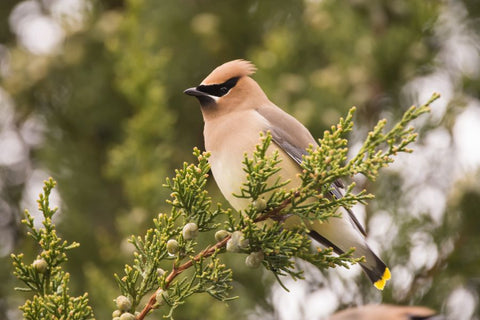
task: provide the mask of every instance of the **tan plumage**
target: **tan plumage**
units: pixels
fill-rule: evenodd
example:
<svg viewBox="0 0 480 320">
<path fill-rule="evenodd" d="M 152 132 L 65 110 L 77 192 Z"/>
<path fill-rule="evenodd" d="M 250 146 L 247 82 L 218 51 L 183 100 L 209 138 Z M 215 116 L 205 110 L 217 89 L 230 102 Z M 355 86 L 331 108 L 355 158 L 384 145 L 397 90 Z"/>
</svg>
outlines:
<svg viewBox="0 0 480 320">
<path fill-rule="evenodd" d="M 350 308 L 336 313 L 327 320 L 421 320 L 419 319 L 428 320 L 439 320 L 444 319 L 442 316 L 438 316 L 434 310 L 425 307 L 417 306 L 398 306 L 381 304 L 383 305 L 368 305 L 354 308 Z"/>
<path fill-rule="evenodd" d="M 225 75 L 234 75 L 240 77 L 252 75 L 256 71 L 256 67 L 250 62 L 245 60 L 236 60 L 231 63 L 227 63 L 215 69 L 203 80 L 201 84 L 208 85 L 221 83 L 225 81 Z"/>
<path fill-rule="evenodd" d="M 197 97 L 200 103 L 205 125 L 204 129 L 205 149 L 211 152 L 210 162 L 213 175 L 222 193 L 236 210 L 245 209 L 249 203 L 247 199 L 240 199 L 232 195 L 238 193 L 242 184 L 245 180 L 245 173 L 241 167 L 245 152 L 251 153 L 259 142 L 259 132 L 271 131 L 273 142 L 269 151 L 277 150 L 282 158 L 280 175 L 284 180 L 291 179 L 289 188 L 298 187 L 301 182 L 298 176 L 303 155 L 310 144 L 317 145 L 315 140 L 307 129 L 293 117 L 279 108 L 269 100 L 258 84 L 249 76 L 256 70 L 252 63 L 242 60 L 234 60 L 221 65 L 211 72 L 198 87 L 187 89 L 185 93 Z M 390 275 L 388 268 L 368 247 L 364 238 L 365 232 L 351 211 L 345 211 L 340 218 L 331 218 L 327 223 L 313 222 L 309 226 L 311 236 L 325 245 L 333 247 L 337 254 L 346 251 L 353 247 L 357 248 L 353 256 L 365 256 L 367 261 L 361 265 L 377 288 L 382 289 Z M 284 223 L 288 226 L 301 223 L 297 217 L 291 217 Z M 337 194 L 341 196 L 338 182 L 335 186 Z"/>
</svg>

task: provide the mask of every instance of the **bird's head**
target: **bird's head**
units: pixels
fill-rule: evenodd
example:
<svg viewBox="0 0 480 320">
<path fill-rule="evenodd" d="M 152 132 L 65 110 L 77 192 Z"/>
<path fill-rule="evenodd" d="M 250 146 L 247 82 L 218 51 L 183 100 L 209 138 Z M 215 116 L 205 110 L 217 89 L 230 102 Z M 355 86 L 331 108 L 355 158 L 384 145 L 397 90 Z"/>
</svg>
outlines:
<svg viewBox="0 0 480 320">
<path fill-rule="evenodd" d="M 196 97 L 199 101 L 202 107 L 202 112 L 205 119 L 218 116 L 236 110 L 250 108 L 255 108 L 268 100 L 263 91 L 255 81 L 249 76 L 255 72 L 256 68 L 251 62 L 243 60 L 234 60 L 221 65 L 215 69 L 203 80 L 199 86 L 190 88 L 184 91 L 184 93 Z"/>
</svg>

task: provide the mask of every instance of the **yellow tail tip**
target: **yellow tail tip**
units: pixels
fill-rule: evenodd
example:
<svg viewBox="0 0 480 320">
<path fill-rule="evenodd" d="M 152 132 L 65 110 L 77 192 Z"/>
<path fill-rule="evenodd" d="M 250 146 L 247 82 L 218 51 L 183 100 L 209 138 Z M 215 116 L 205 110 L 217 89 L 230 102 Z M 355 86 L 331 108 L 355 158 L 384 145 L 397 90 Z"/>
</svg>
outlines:
<svg viewBox="0 0 480 320">
<path fill-rule="evenodd" d="M 375 282 L 374 285 L 378 290 L 383 290 L 386 283 L 391 277 L 390 269 L 386 268 L 383 274 L 381 279 Z"/>
</svg>

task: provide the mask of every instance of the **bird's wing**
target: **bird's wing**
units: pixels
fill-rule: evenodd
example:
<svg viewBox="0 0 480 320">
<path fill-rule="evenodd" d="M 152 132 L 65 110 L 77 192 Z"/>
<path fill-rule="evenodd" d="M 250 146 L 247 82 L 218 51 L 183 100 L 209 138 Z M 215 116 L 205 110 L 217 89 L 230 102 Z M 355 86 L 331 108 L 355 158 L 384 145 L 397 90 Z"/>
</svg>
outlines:
<svg viewBox="0 0 480 320">
<path fill-rule="evenodd" d="M 267 129 L 271 132 L 272 140 L 296 162 L 300 165 L 302 161 L 302 156 L 307 154 L 306 149 L 310 146 L 308 145 L 319 146 L 309 131 L 297 120 L 292 116 L 275 106 L 268 106 L 259 107 L 256 111 L 267 120 L 270 125 Z M 342 189 L 345 187 L 342 181 L 338 179 L 332 185 L 331 194 L 338 199 L 343 197 Z M 345 208 L 348 213 L 353 225 L 366 237 L 366 232 L 365 230 L 356 217 L 351 209 Z"/>
</svg>

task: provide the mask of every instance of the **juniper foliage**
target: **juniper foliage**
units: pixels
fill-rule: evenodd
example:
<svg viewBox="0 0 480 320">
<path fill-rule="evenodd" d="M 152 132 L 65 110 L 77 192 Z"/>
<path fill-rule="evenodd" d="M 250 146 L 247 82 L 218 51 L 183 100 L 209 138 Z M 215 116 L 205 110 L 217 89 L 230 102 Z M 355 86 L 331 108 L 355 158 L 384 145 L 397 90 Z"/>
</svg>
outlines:
<svg viewBox="0 0 480 320">
<path fill-rule="evenodd" d="M 196 164 L 184 164 L 182 169 L 177 170 L 174 178 L 167 180 L 166 187 L 171 190 L 171 210 L 169 214 L 162 213 L 155 221 L 155 227 L 146 234 L 156 234 L 156 239 L 161 239 L 150 258 L 148 250 L 138 251 L 133 266 L 126 267 L 126 276 L 121 279 L 117 276 L 123 294 L 129 294 L 134 301 L 132 311 L 137 309 L 141 296 L 147 292 L 141 284 L 145 281 L 152 284 L 151 289 L 168 293 L 165 300 L 170 310 L 166 317 L 173 318 L 172 311 L 193 294 L 207 291 L 212 297 L 224 301 L 230 300 L 229 293 L 232 286 L 232 270 L 221 262 L 221 254 L 228 251 L 244 254 L 261 253 L 261 264 L 273 273 L 280 283 L 282 277 L 289 276 L 295 279 L 302 279 L 303 271 L 296 265 L 294 257 L 303 259 L 322 269 L 339 266 L 348 266 L 359 261 L 351 256 L 352 251 L 339 255 L 334 255 L 331 248 L 315 251 L 311 250 L 311 241 L 305 226 L 292 229 L 283 228 L 282 222 L 291 215 L 296 215 L 304 219 L 330 219 L 341 206 L 349 208 L 358 203 L 374 198 L 364 190 L 358 193 L 353 192 L 355 185 L 352 181 L 347 187 L 343 198 L 326 197 L 336 180 L 361 173 L 373 181 L 377 177 L 379 169 L 388 165 L 399 152 L 412 152 L 406 147 L 415 140 L 417 135 L 408 124 L 417 117 L 429 111 L 429 105 L 440 96 L 435 93 L 427 103 L 417 108 L 413 106 L 406 111 L 402 119 L 389 130 L 385 130 L 387 121 L 381 120 L 368 135 L 359 151 L 351 160 L 347 160 L 348 146 L 347 134 L 352 130 L 355 108 L 351 109 L 345 118 L 340 119 L 339 124 L 325 132 L 317 147 L 311 146 L 303 160 L 300 188 L 288 190 L 288 181 L 282 181 L 279 177 L 281 159 L 277 152 L 268 152 L 272 139 L 269 133 L 263 134 L 253 154 L 246 155 L 243 163 L 246 179 L 236 196 L 251 200 L 249 207 L 238 214 L 213 203 L 205 188 L 209 170 L 208 152 L 201 153 L 196 147 L 193 153 L 197 160 Z M 182 238 L 182 226 L 193 221 L 201 233 L 224 227 L 228 235 L 205 248 L 200 248 L 196 239 L 186 240 Z M 160 307 L 154 292 L 136 319 L 142 319 L 154 309 Z M 165 253 L 164 244 L 169 239 L 176 239 L 179 245 L 178 253 L 172 256 Z M 171 269 L 159 276 L 154 273 L 164 259 L 172 260 Z M 132 242 L 138 249 L 150 245 L 148 239 L 132 238 Z M 140 282 L 128 275 L 135 269 L 139 276 L 144 275 Z M 214 221 L 225 221 L 222 226 Z M 183 272 L 191 268 L 191 273 Z M 138 259 L 140 253 L 143 259 Z"/>
<path fill-rule="evenodd" d="M 429 105 L 440 96 L 435 93 L 425 105 L 409 108 L 399 122 L 386 131 L 386 120 L 381 120 L 368 135 L 358 153 L 351 159 L 347 160 L 348 144 L 346 136 L 353 128 L 354 107 L 319 140 L 318 146 L 311 146 L 304 157 L 300 176 L 302 183 L 299 188 L 289 189 L 289 181 L 281 179 L 279 174 L 281 162 L 278 152 L 268 152 L 273 140 L 268 132 L 261 135 L 259 144 L 251 155 L 246 155 L 243 163 L 246 176 L 237 196 L 250 200 L 251 204 L 238 214 L 213 202 L 206 188 L 210 167 L 208 161 L 210 154 L 195 148 L 193 153 L 197 160 L 195 164 L 184 164 L 165 185 L 171 192 L 168 202 L 171 208 L 169 213 L 160 213 L 153 221 L 153 226 L 142 236 L 132 236 L 129 240 L 135 247 L 133 263 L 125 265 L 123 276 L 114 275 L 123 297 L 127 302 L 114 311 L 112 317 L 143 319 L 157 308 L 164 308 L 164 317 L 172 319 L 174 310 L 194 294 L 205 293 L 223 302 L 236 298 L 230 296 L 233 279 L 233 269 L 222 262 L 222 253 L 233 252 L 246 255 L 246 266 L 257 267 L 261 265 L 272 273 L 280 283 L 283 276 L 302 280 L 303 272 L 296 263 L 296 258 L 305 260 L 321 269 L 339 266 L 347 267 L 361 260 L 351 257 L 353 249 L 341 255 L 335 255 L 331 248 L 313 250 L 307 229 L 301 222 L 296 228 L 285 228 L 284 221 L 293 216 L 298 216 L 300 221 L 334 219 L 340 206 L 348 208 L 374 198 L 364 190 L 354 194 L 354 182 L 346 185 L 344 197 L 330 196 L 332 186 L 343 178 L 361 174 L 374 181 L 380 168 L 390 165 L 397 153 L 412 151 L 408 147 L 416 138 L 416 133 L 408 124 L 417 117 L 429 111 Z M 67 259 L 66 252 L 76 247 L 77 243 L 69 244 L 57 237 L 51 218 L 57 209 L 49 209 L 49 194 L 56 183 L 51 179 L 45 182 L 44 193 L 40 195 L 39 207 L 44 216 L 43 229 L 35 229 L 31 215 L 27 211 L 24 223 L 30 231 L 30 236 L 43 248 L 35 263 L 28 265 L 23 262 L 23 254 L 12 255 L 16 276 L 27 286 L 19 290 L 33 291 L 36 295 L 22 307 L 25 319 L 88 319 L 94 317 L 86 295 L 75 298 L 68 296 L 68 274 L 59 266 Z M 211 235 L 212 242 L 205 247 L 199 245 L 198 237 Z"/>
<path fill-rule="evenodd" d="M 23 282 L 24 286 L 15 288 L 16 290 L 34 293 L 33 299 L 28 299 L 24 305 L 19 308 L 23 311 L 23 318 L 29 320 L 45 319 L 50 320 L 62 319 L 69 320 L 93 319 L 93 312 L 89 304 L 87 293 L 77 297 L 71 297 L 68 286 L 70 275 L 62 269 L 61 265 L 67 261 L 67 252 L 79 246 L 76 242 L 70 243 L 63 241 L 57 234 L 52 219 L 53 215 L 57 212 L 57 208 L 50 208 L 49 198 L 52 190 L 57 183 L 51 178 L 44 182 L 43 193 L 39 194 L 38 207 L 43 216 L 42 228 L 35 227 L 33 216 L 25 209 L 25 219 L 21 220 L 28 230 L 28 234 L 39 246 L 41 251 L 33 263 L 25 263 L 24 254 L 12 254 L 11 257 L 13 261 L 14 275 Z"/>
</svg>

